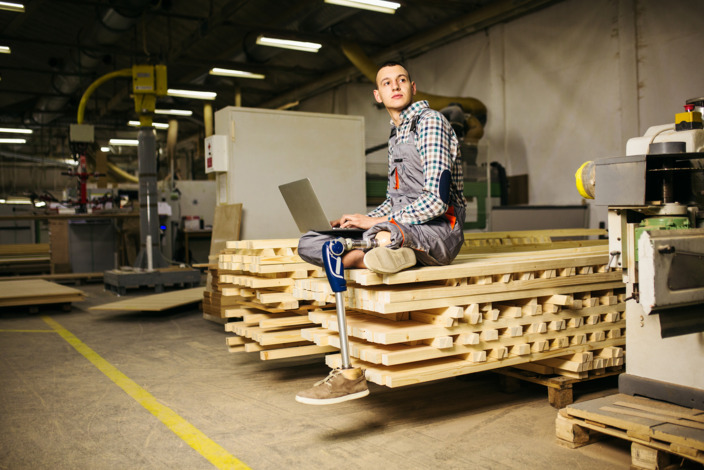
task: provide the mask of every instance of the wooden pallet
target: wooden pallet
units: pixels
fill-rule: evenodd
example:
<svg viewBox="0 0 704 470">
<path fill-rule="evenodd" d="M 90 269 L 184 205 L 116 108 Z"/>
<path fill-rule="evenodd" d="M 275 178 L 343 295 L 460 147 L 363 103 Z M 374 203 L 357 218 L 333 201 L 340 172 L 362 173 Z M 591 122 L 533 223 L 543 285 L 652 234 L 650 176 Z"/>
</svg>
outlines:
<svg viewBox="0 0 704 470">
<path fill-rule="evenodd" d="M 603 435 L 612 436 L 632 442 L 632 461 L 634 468 L 664 468 L 668 455 L 674 455 L 704 464 L 704 411 L 679 406 L 642 397 L 636 397 L 620 394 L 605 397 L 569 405 L 558 412 L 556 423 L 556 432 L 559 442 L 568 447 L 575 448 L 589 444 Z"/>
<path fill-rule="evenodd" d="M 536 373 L 524 368 L 531 369 L 533 365 L 547 361 L 539 361 L 535 363 L 522 364 L 514 367 L 500 368 L 493 371 L 502 376 L 501 385 L 503 392 L 513 393 L 519 390 L 521 380 L 545 386 L 548 392 L 548 402 L 555 408 L 560 409 L 574 402 L 573 386 L 578 383 L 620 375 L 624 370 L 624 365 L 619 365 L 592 369 L 583 373 L 578 377 L 563 375 L 565 372 L 553 369 L 552 373 Z M 568 361 L 571 357 L 566 356 L 554 359 L 556 361 Z M 586 353 L 579 353 L 575 355 L 593 354 L 592 350 Z"/>
</svg>

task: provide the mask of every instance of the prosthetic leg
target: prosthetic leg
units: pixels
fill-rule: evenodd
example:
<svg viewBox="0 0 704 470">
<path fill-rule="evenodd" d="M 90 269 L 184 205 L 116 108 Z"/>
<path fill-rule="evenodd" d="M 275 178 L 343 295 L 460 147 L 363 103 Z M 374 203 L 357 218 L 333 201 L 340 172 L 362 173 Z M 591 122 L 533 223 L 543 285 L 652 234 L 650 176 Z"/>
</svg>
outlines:
<svg viewBox="0 0 704 470">
<path fill-rule="evenodd" d="M 362 240 L 338 238 L 327 242 L 323 246 L 323 259 L 327 277 L 331 288 L 335 295 L 342 364 L 341 369 L 334 369 L 327 378 L 317 383 L 310 389 L 300 392 L 296 396 L 296 400 L 302 403 L 316 405 L 334 404 L 366 396 L 369 393 L 363 371 L 359 368 L 353 368 L 350 363 L 345 307 L 343 292 L 347 290 L 342 256 L 346 251 L 377 247 L 377 240 L 368 241 Z"/>
</svg>

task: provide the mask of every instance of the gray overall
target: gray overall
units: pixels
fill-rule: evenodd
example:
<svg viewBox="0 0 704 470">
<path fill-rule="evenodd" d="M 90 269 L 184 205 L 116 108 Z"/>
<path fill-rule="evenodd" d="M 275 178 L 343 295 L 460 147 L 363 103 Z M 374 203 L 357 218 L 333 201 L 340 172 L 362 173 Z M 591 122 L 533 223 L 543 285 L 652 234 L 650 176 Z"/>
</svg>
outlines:
<svg viewBox="0 0 704 470">
<path fill-rule="evenodd" d="M 362 234 L 364 239 L 374 238 L 377 232 L 386 231 L 391 232 L 391 242 L 389 248 L 409 247 L 415 250 L 417 262 L 421 265 L 447 265 L 458 255 L 463 243 L 463 226 L 465 218 L 465 206 L 457 207 L 451 205 L 447 213 L 422 224 L 402 224 L 393 220 L 377 224 Z M 392 212 L 399 211 L 414 201 L 421 195 L 424 182 L 422 161 L 415 142 L 416 135 L 415 128 L 418 116 L 415 116 L 408 142 L 394 145 L 394 158 L 389 167 L 388 195 L 392 203 Z M 305 261 L 323 267 L 322 248 L 324 243 L 337 237 L 308 231 L 299 241 L 298 253 Z M 393 132 L 389 142 L 393 142 L 395 136 Z"/>
</svg>

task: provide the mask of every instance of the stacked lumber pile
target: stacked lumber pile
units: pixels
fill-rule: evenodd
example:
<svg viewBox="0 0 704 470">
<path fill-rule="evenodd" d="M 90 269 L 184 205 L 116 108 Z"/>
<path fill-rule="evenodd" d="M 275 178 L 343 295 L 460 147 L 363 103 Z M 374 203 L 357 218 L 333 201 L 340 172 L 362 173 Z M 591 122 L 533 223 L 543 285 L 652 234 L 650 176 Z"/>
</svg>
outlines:
<svg viewBox="0 0 704 470">
<path fill-rule="evenodd" d="M 297 298 L 292 294 L 295 281 L 320 278 L 324 279 L 324 270 L 303 261 L 297 254 L 298 239 L 228 241 L 225 248 L 219 252 L 217 268 L 209 268 L 207 285 L 203 298 L 204 318 L 225 323 L 225 331 L 238 335 L 225 338 L 230 351 L 260 352 L 260 357 L 264 360 L 329 352 L 336 349 L 328 346 L 318 346 L 302 337 L 302 332 L 308 327 L 315 326 L 308 317 L 309 310 L 326 306 L 325 302 L 308 301 Z"/>
<path fill-rule="evenodd" d="M 625 292 L 619 271 L 606 271 L 608 260 L 607 246 L 601 245 L 527 252 L 461 255 L 449 266 L 415 268 L 395 274 L 381 276 L 366 270 L 351 270 L 347 272 L 349 283 L 346 294 L 348 330 L 352 363 L 365 369 L 368 380 L 386 386 L 395 387 L 502 367 L 536 363 L 562 373 L 581 374 L 595 368 L 610 367 L 622 363 L 625 340 Z M 302 336 L 318 345 L 339 347 L 337 319 L 333 308 L 319 308 L 309 312 L 309 318 L 321 327 L 303 331 Z M 304 279 L 295 281 L 295 293 L 302 298 L 331 300 L 329 289 L 320 279 Z M 328 355 L 325 362 L 331 367 L 340 367 L 340 355 Z"/>
<path fill-rule="evenodd" d="M 0 273 L 6 274 L 33 273 L 49 272 L 51 268 L 50 263 L 50 248 L 49 244 L 6 244 L 0 246 Z"/>
<path fill-rule="evenodd" d="M 581 246 L 596 246 L 604 244 L 604 240 L 586 238 L 592 236 L 605 236 L 608 232 L 604 229 L 587 229 L 580 228 L 574 229 L 537 230 L 496 232 L 470 232 L 464 234 L 464 242 L 461 253 L 491 253 L 525 251 L 580 247 Z"/>
<path fill-rule="evenodd" d="M 608 371 L 620 368 L 625 364 L 625 355 L 623 347 L 616 347 L 612 346 L 599 349 L 571 354 L 553 358 L 535 361 L 531 363 L 518 365 L 516 368 L 537 373 L 544 376 L 558 375 L 578 379 L 586 379 L 592 377 L 597 377 L 604 374 Z"/>
</svg>

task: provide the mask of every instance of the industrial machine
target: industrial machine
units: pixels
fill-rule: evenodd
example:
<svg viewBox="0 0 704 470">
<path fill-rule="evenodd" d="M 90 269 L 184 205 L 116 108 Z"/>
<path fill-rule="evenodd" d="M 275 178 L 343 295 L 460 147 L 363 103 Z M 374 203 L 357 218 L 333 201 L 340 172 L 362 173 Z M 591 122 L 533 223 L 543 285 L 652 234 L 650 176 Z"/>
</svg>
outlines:
<svg viewBox="0 0 704 470">
<path fill-rule="evenodd" d="M 628 140 L 626 157 L 608 158 L 585 163 L 576 173 L 577 187 L 583 196 L 594 200 L 597 205 L 608 206 L 610 267 L 623 269 L 623 279 L 627 286 L 626 323 L 626 373 L 619 377 L 619 392 L 633 395 L 638 395 L 704 410 L 704 212 L 704 130 L 702 126 L 703 97 L 687 101 L 684 112 L 676 115 L 675 124 L 651 127 L 643 136 Z"/>
<path fill-rule="evenodd" d="M 160 250 L 160 220 L 158 210 L 156 140 L 152 119 L 158 97 L 167 95 L 167 84 L 166 67 L 162 65 L 135 65 L 130 68 L 114 71 L 99 78 L 89 86 L 82 96 L 78 109 L 77 124 L 83 125 L 85 109 L 89 97 L 96 88 L 111 79 L 118 77 L 131 77 L 135 111 L 139 117 L 140 125 L 138 134 L 139 187 L 140 225 L 140 249 L 132 269 L 128 270 L 109 270 L 104 273 L 104 282 L 106 288 L 121 294 L 129 287 L 154 286 L 156 291 L 162 291 L 164 285 L 180 284 L 190 287 L 200 284 L 200 271 L 192 269 L 163 269 L 169 264 L 163 257 Z"/>
</svg>

